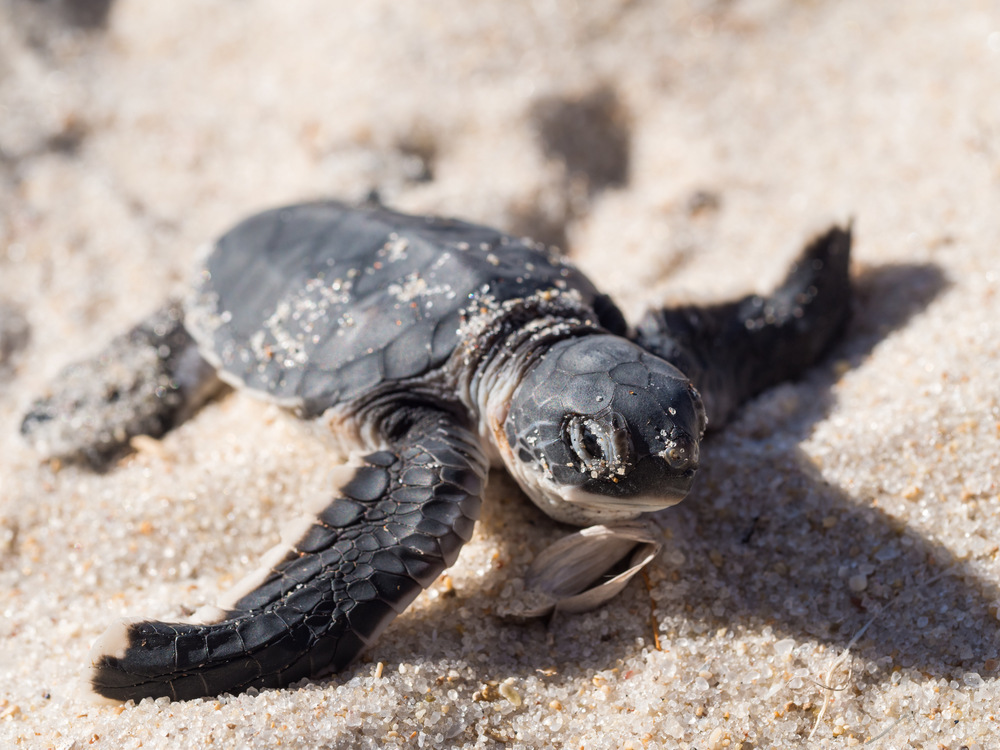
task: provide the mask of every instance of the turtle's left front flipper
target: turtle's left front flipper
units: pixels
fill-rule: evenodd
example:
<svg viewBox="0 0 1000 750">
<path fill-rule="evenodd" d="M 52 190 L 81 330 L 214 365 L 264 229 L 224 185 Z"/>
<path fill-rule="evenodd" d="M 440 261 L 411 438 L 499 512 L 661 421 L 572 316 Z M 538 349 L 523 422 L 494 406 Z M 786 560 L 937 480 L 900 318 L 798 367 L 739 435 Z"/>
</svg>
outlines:
<svg viewBox="0 0 1000 750">
<path fill-rule="evenodd" d="M 25 439 L 46 458 L 83 459 L 96 468 L 103 468 L 112 460 L 128 450 L 130 440 L 137 435 L 160 436 L 187 418 L 222 387 L 213 367 L 202 358 L 194 341 L 184 326 L 184 311 L 180 302 L 175 300 L 167 303 L 127 332 L 116 337 L 93 358 L 68 365 L 50 386 L 49 394 L 35 401 L 23 419 L 20 430 Z"/>
<path fill-rule="evenodd" d="M 798 377 L 827 351 L 845 327 L 850 312 L 851 286 L 848 270 L 851 244 L 851 228 L 833 227 L 808 244 L 780 287 L 767 297 L 753 295 L 731 302 L 704 307 L 686 306 L 650 311 L 637 325 L 636 342 L 680 368 L 700 391 L 706 407 L 709 429 L 724 426 L 739 405 L 772 385 Z"/>
<path fill-rule="evenodd" d="M 198 615 L 208 624 L 126 621 L 111 627 L 94 646 L 92 686 L 97 694 L 118 701 L 164 696 L 184 699 L 238 692 L 251 687 L 279 687 L 345 667 L 457 557 L 461 546 L 471 538 L 489 468 L 475 435 L 446 414 L 428 410 L 414 412 L 402 407 L 388 418 L 393 424 L 382 431 L 388 448 L 366 455 L 335 473 L 333 496 L 318 512 L 291 527 L 287 540 L 266 554 L 259 572 L 246 576 L 216 609 Z"/>
<path fill-rule="evenodd" d="M 515 605 L 509 614 L 527 617 L 545 616 L 558 612 L 570 613 L 583 612 L 602 606 L 623 590 L 630 580 L 657 556 L 662 546 L 659 535 L 651 521 L 633 520 L 590 526 L 562 538 L 543 551 L 533 561 L 525 577 L 525 590 L 521 601 Z"/>
</svg>

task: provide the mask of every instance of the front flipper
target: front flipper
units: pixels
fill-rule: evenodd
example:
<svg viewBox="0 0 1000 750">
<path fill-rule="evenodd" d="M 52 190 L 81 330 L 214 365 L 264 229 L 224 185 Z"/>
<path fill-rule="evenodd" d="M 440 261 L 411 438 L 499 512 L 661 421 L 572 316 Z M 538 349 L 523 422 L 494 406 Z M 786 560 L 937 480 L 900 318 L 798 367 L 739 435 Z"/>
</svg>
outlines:
<svg viewBox="0 0 1000 750">
<path fill-rule="evenodd" d="M 791 269 L 784 283 L 768 298 L 753 295 L 731 302 L 705 307 L 688 306 L 649 311 L 637 326 L 636 343 L 677 366 L 697 386 L 705 403 L 710 429 L 723 426 L 740 404 L 769 387 L 798 376 L 824 354 L 846 325 L 850 310 L 851 288 L 848 270 L 851 241 L 851 229 L 834 227 L 811 242 Z"/>
<path fill-rule="evenodd" d="M 588 527 L 560 539 L 535 558 L 525 577 L 525 590 L 523 600 L 513 614 L 526 617 L 542 616 L 558 612 L 571 613 L 584 612 L 599 607 L 618 594 L 637 573 L 656 557 L 662 547 L 650 522 L 637 520 Z"/>
<path fill-rule="evenodd" d="M 407 418 L 394 415 L 396 425 L 387 439 L 389 449 L 368 454 L 342 479 L 333 500 L 312 519 L 297 527 L 293 544 L 280 545 L 265 556 L 266 568 L 245 580 L 206 624 L 127 621 L 111 627 L 94 646 L 92 684 L 95 693 L 119 701 L 163 696 L 184 699 L 239 692 L 248 688 L 279 687 L 345 667 L 456 558 L 462 545 L 470 539 L 478 514 L 488 466 L 474 435 L 445 414 L 425 411 Z"/>
<path fill-rule="evenodd" d="M 199 354 L 195 343 L 184 326 L 184 314 L 180 303 L 172 300 L 129 331 L 115 338 L 94 358 L 72 364 L 63 369 L 51 387 L 51 394 L 35 401 L 23 419 L 20 430 L 25 439 L 40 453 L 50 458 L 83 459 L 96 468 L 102 468 L 129 448 L 129 440 L 138 435 L 160 436 L 187 418 L 222 386 L 213 369 Z"/>
</svg>

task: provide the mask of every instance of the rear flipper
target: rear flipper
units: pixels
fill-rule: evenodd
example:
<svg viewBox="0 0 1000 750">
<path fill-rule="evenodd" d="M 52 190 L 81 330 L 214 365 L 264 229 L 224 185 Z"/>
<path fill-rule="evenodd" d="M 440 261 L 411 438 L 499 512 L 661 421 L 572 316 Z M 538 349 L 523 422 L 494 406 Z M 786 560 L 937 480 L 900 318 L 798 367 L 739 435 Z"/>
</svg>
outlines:
<svg viewBox="0 0 1000 750">
<path fill-rule="evenodd" d="M 94 358 L 69 365 L 60 374 L 51 388 L 51 394 L 34 402 L 21 423 L 21 433 L 36 450 L 46 456 L 86 461 L 100 469 L 128 449 L 130 440 L 137 435 L 160 436 L 187 418 L 221 387 L 214 368 L 201 358 L 194 342 L 185 328 L 183 310 L 179 302 L 171 301 L 126 333 L 115 338 Z"/>
<path fill-rule="evenodd" d="M 768 298 L 753 295 L 731 302 L 705 307 L 688 306 L 649 311 L 637 326 L 636 343 L 676 365 L 699 388 L 705 404 L 710 429 L 724 426 L 739 405 L 765 389 L 786 380 L 796 378 L 824 354 L 844 328 L 849 317 L 851 288 L 848 270 L 851 241 L 851 228 L 834 227 L 811 242 L 791 269 L 784 283 Z"/>
<path fill-rule="evenodd" d="M 94 644 L 92 687 L 97 694 L 118 701 L 165 696 L 180 700 L 239 692 L 251 687 L 281 687 L 345 667 L 456 558 L 462 545 L 470 539 L 478 514 L 488 466 L 474 435 L 445 414 L 429 411 L 401 415 L 393 414 L 396 425 L 386 437 L 389 448 L 365 456 L 353 465 L 339 470 L 332 502 L 291 529 L 290 540 L 267 553 L 260 571 L 245 578 L 218 608 L 198 613 L 208 624 L 179 624 L 129 620 L 113 626 Z"/>
</svg>

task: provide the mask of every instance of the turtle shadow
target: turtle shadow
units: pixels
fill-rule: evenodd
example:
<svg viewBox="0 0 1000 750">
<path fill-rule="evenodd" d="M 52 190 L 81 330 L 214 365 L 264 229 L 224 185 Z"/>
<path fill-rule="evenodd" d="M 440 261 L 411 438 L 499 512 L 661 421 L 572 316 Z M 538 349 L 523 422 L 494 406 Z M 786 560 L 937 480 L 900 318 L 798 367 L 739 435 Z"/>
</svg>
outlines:
<svg viewBox="0 0 1000 750">
<path fill-rule="evenodd" d="M 713 470 L 687 506 L 658 519 L 683 555 L 684 565 L 663 567 L 666 582 L 656 591 L 659 607 L 683 612 L 721 628 L 737 626 L 756 632 L 768 626 L 777 634 L 801 640 L 812 639 L 843 649 L 850 647 L 881 668 L 912 667 L 936 677 L 953 677 L 965 671 L 991 672 L 986 662 L 997 658 L 1000 624 L 991 608 L 1000 597 L 1000 587 L 979 575 L 970 561 L 958 559 L 950 550 L 875 505 L 874 501 L 856 498 L 823 480 L 797 446 L 788 451 L 772 448 L 737 450 L 728 463 Z M 738 490 L 726 491 L 723 476 L 748 460 L 773 469 L 777 479 L 769 496 L 742 498 Z"/>
<path fill-rule="evenodd" d="M 1000 588 L 939 543 L 878 507 L 874 499 L 855 496 L 825 481 L 798 445 L 830 412 L 835 402 L 833 387 L 843 369 L 861 367 L 880 342 L 924 311 L 950 284 L 940 268 L 932 264 L 896 264 L 867 269 L 856 278 L 855 311 L 847 333 L 825 362 L 809 375 L 810 393 L 799 398 L 796 384 L 782 386 L 794 409 L 774 409 L 780 419 L 768 421 L 766 434 L 752 431 L 739 421 L 706 446 L 705 470 L 691 495 L 678 509 L 657 515 L 657 521 L 677 540 L 688 563 L 677 569 L 683 577 L 698 581 L 699 586 L 666 588 L 663 596 L 723 627 L 737 622 L 753 630 L 767 626 L 794 638 L 811 638 L 846 649 L 862 629 L 866 630 L 855 648 L 875 661 L 916 668 L 937 676 L 952 676 L 958 671 L 989 671 L 984 662 L 997 657 L 1000 623 L 990 609 L 1000 597 Z M 736 497 L 740 481 L 730 481 L 751 466 L 765 467 L 774 478 L 767 493 Z M 749 408 L 768 408 L 767 400 L 783 398 L 772 394 Z"/>
<path fill-rule="evenodd" d="M 791 638 L 811 638 L 846 649 L 864 628 L 864 635 L 854 648 L 877 663 L 887 659 L 894 665 L 915 668 L 937 676 L 952 676 L 958 671 L 987 671 L 985 661 L 997 658 L 1000 625 L 990 609 L 1000 597 L 1000 587 L 978 574 L 973 565 L 877 506 L 874 499 L 857 497 L 825 481 L 798 445 L 830 412 L 835 402 L 833 387 L 841 371 L 861 366 L 880 342 L 926 309 L 950 284 L 940 268 L 932 264 L 898 264 L 866 269 L 855 280 L 855 313 L 843 339 L 820 366 L 807 376 L 811 389 L 807 397 L 792 393 L 792 409 L 776 410 L 782 418 L 768 423 L 766 435 L 737 423 L 707 444 L 705 468 L 691 496 L 679 507 L 655 516 L 686 559 L 682 566 L 664 566 L 667 580 L 680 574 L 680 582 L 667 582 L 658 590 L 659 606 L 686 611 L 724 628 L 736 623 L 753 631 L 767 626 Z M 747 466 L 765 467 L 774 478 L 766 493 L 744 497 L 731 477 L 744 473 Z M 768 408 L 767 395 L 750 408 Z M 795 383 L 780 388 L 797 390 Z"/>
</svg>

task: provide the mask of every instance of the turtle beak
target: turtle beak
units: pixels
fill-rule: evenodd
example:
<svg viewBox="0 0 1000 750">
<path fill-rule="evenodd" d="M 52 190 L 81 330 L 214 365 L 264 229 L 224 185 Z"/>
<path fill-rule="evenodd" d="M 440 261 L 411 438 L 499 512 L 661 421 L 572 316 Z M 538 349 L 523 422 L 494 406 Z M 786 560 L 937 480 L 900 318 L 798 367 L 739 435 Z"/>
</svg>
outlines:
<svg viewBox="0 0 1000 750">
<path fill-rule="evenodd" d="M 686 497 L 693 483 L 697 465 L 697 442 L 693 440 L 693 447 L 685 447 L 683 466 L 679 471 L 675 466 L 679 459 L 672 463 L 658 455 L 647 456 L 629 471 L 627 475 L 610 479 L 593 480 L 582 485 L 564 488 L 563 497 L 566 501 L 582 508 L 597 510 L 631 511 L 637 513 L 658 511 L 675 505 Z"/>
</svg>

